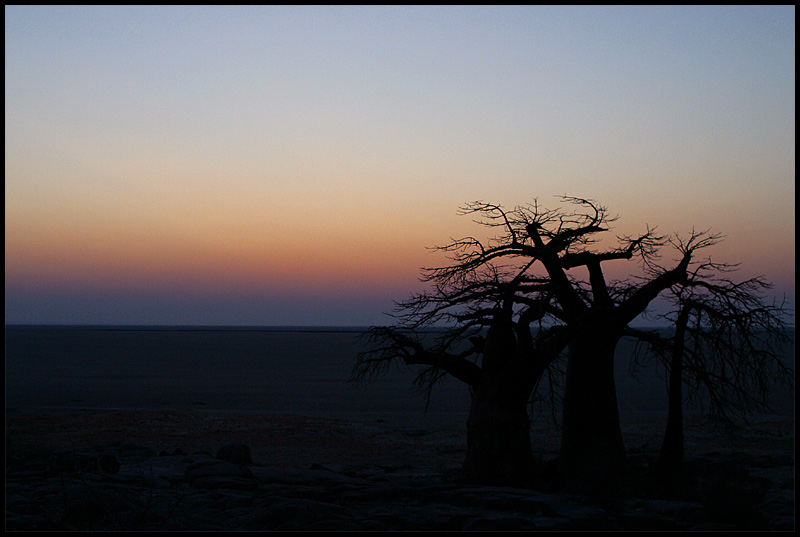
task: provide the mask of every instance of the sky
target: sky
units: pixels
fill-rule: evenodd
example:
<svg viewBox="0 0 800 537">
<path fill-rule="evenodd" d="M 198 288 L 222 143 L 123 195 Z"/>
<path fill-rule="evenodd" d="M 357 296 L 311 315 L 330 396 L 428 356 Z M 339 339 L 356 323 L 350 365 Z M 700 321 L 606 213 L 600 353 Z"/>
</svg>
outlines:
<svg viewBox="0 0 800 537">
<path fill-rule="evenodd" d="M 478 199 L 510 207 L 536 201 L 556 208 L 560 194 L 594 199 L 619 216 L 613 234 L 637 234 L 650 226 L 669 234 L 707 228 L 726 236 L 710 253 L 715 261 L 741 263 L 740 277 L 763 275 L 794 302 L 795 272 L 795 6 L 715 7 L 604 7 L 482 6 L 316 7 L 5 6 L 5 323 L 232 325 L 366 325 L 391 323 L 392 303 L 422 289 L 419 268 L 442 264 L 429 247 L 486 231 L 457 212 L 461 205 Z"/>
</svg>

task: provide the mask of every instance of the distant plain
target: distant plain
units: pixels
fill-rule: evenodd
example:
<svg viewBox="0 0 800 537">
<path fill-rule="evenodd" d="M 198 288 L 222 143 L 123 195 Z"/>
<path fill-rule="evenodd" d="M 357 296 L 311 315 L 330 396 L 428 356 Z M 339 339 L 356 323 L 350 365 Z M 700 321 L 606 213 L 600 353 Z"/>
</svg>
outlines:
<svg viewBox="0 0 800 537">
<path fill-rule="evenodd" d="M 354 385 L 349 380 L 356 354 L 364 348 L 363 328 L 231 327 L 71 327 L 6 325 L 6 413 L 39 413 L 107 409 L 187 409 L 220 412 L 289 414 L 363 422 L 381 422 L 396 428 L 464 429 L 470 404 L 467 386 L 448 378 L 433 390 L 427 410 L 425 397 L 412 389 L 414 369 L 392 366 L 387 373 L 366 384 Z M 651 364 L 634 377 L 628 372 L 633 343 L 623 339 L 617 351 L 616 381 L 621 420 L 666 416 L 666 383 Z M 794 417 L 793 393 L 783 388 L 772 395 L 776 417 Z M 786 359 L 794 363 L 794 349 L 787 349 Z"/>
</svg>

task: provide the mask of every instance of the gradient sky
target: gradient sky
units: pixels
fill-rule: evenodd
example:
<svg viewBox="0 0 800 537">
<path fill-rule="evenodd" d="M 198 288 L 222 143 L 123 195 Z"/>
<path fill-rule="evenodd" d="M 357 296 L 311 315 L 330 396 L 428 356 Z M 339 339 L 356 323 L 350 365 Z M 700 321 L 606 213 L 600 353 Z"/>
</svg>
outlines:
<svg viewBox="0 0 800 537">
<path fill-rule="evenodd" d="M 795 7 L 72 7 L 6 6 L 5 193 L 6 323 L 297 325 L 385 325 L 392 302 L 420 289 L 418 268 L 438 264 L 427 248 L 482 231 L 456 212 L 462 203 L 479 199 L 511 206 L 537 200 L 552 207 L 563 194 L 595 199 L 620 216 L 613 232 L 637 234 L 648 224 L 665 233 L 710 228 L 728 238 L 711 252 L 715 261 L 742 262 L 741 276 L 764 275 L 794 301 L 795 212 Z"/>
</svg>

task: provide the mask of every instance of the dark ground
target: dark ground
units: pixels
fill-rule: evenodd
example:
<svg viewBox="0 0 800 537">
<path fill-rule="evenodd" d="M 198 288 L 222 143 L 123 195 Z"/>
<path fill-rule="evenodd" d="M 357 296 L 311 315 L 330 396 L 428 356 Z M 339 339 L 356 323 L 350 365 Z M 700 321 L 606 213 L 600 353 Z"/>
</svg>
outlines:
<svg viewBox="0 0 800 537">
<path fill-rule="evenodd" d="M 396 429 L 380 422 L 362 423 L 286 415 L 237 415 L 198 411 L 135 411 L 125 410 L 42 415 L 6 414 L 6 530 L 128 529 L 400 529 L 601 529 L 790 530 L 794 528 L 794 421 L 760 421 L 732 435 L 706 428 L 698 418 L 687 424 L 687 467 L 680 492 L 669 494 L 653 490 L 646 476 L 659 448 L 662 424 L 659 420 L 642 420 L 625 428 L 629 463 L 624 485 L 626 497 L 614 505 L 598 506 L 544 490 L 532 491 L 461 485 L 457 471 L 466 450 L 463 430 Z M 243 466 L 246 477 L 215 476 L 203 486 L 192 480 L 198 466 L 210 464 L 219 448 L 232 442 L 249 446 L 252 460 Z M 115 472 L 53 463 L 73 459 L 75 454 L 97 454 L 96 445 L 114 453 L 122 467 Z M 557 453 L 557 436 L 544 429 L 533 429 L 533 446 L 546 461 Z M 161 479 L 135 477 L 133 470 L 145 462 L 162 470 Z M 163 501 L 142 505 L 143 489 L 147 498 L 164 495 Z M 155 506 L 173 505 L 168 513 L 158 512 Z"/>
</svg>

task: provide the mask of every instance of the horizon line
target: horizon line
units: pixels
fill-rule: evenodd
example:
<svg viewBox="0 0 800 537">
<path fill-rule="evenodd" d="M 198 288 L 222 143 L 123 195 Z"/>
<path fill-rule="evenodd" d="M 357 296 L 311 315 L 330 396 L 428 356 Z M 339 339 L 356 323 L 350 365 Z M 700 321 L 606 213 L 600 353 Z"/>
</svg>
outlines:
<svg viewBox="0 0 800 537">
<path fill-rule="evenodd" d="M 151 324 L 145 323 L 141 324 L 97 323 L 5 323 L 5 328 L 33 328 L 37 327 L 86 329 L 101 330 L 188 330 L 199 331 L 203 330 L 274 331 L 312 331 L 316 330 L 335 331 L 351 331 L 364 330 L 374 327 L 392 325 L 379 325 L 375 324 L 367 325 L 283 325 L 279 324 L 273 325 L 245 324 Z M 670 324 L 649 324 L 634 326 L 638 328 L 670 328 Z M 423 328 L 429 330 L 442 330 L 450 327 L 446 325 L 436 325 Z M 795 324 L 786 325 L 786 328 L 794 330 Z"/>
</svg>

